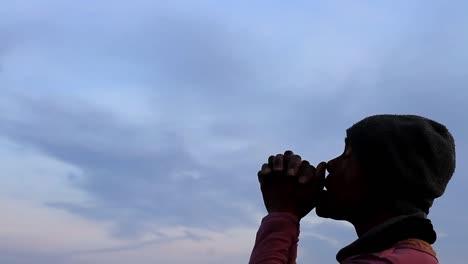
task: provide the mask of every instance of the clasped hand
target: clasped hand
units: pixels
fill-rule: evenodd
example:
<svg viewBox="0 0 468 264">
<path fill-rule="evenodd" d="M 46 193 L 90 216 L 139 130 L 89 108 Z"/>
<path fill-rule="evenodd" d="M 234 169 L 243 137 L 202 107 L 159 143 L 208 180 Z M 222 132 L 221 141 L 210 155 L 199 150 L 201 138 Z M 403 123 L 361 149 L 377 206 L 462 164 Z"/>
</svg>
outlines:
<svg viewBox="0 0 468 264">
<path fill-rule="evenodd" d="M 310 164 L 307 160 L 302 160 L 301 157 L 288 150 L 283 154 L 279 154 L 275 156 L 270 156 L 267 163 L 263 164 L 262 168 L 258 173 L 258 177 L 265 206 L 269 213 L 276 212 L 285 212 L 294 214 L 300 219 L 307 215 L 317 204 L 325 184 L 325 178 L 326 162 L 321 162 L 316 168 Z"/>
</svg>

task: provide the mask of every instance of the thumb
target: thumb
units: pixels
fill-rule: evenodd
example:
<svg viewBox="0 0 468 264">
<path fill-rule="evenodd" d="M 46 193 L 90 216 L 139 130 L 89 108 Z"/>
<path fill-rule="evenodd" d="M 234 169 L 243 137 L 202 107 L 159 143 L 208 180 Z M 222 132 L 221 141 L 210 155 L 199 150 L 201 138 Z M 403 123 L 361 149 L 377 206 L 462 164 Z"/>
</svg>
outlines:
<svg viewBox="0 0 468 264">
<path fill-rule="evenodd" d="M 315 173 L 315 179 L 318 184 L 319 184 L 321 190 L 324 187 L 325 183 L 325 176 L 327 164 L 326 162 L 321 162 L 317 167 Z"/>
</svg>

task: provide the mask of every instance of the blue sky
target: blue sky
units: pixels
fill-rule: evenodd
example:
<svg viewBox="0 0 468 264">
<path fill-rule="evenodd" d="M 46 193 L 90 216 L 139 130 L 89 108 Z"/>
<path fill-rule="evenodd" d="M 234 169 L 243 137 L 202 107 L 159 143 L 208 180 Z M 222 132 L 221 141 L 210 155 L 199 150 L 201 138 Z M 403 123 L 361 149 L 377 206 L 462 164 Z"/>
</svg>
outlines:
<svg viewBox="0 0 468 264">
<path fill-rule="evenodd" d="M 468 145 L 467 105 L 468 89 L 468 5 L 462 1 L 298 1 L 293 4 L 282 1 L 96 1 L 0 1 L 0 255 L 4 264 L 166 263 L 247 263 L 258 225 L 265 213 L 255 174 L 269 155 L 291 149 L 314 163 L 330 159 L 341 153 L 346 128 L 368 115 L 383 113 L 409 113 L 427 116 L 447 125 L 456 139 L 458 162 L 456 172 L 444 196 L 436 201 L 430 215 L 439 234 L 435 247 L 442 263 L 461 264 L 468 246 L 468 212 L 463 204 L 468 201 L 465 157 Z M 333 263 L 336 251 L 356 238 L 349 224 L 316 218 L 313 213 L 302 221 L 299 263 Z"/>
</svg>

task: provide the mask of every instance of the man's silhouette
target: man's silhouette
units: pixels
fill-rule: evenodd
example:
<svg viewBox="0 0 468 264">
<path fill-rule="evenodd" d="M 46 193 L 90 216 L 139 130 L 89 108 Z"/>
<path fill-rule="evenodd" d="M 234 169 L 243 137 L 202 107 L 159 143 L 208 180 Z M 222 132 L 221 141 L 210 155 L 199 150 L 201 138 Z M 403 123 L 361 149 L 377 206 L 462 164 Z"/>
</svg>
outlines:
<svg viewBox="0 0 468 264">
<path fill-rule="evenodd" d="M 300 220 L 316 207 L 317 216 L 348 221 L 354 225 L 358 239 L 337 253 L 337 261 L 344 264 L 371 263 L 387 264 L 392 263 L 438 263 L 435 252 L 431 246 L 436 240 L 436 234 L 431 223 L 427 216 L 434 200 L 442 195 L 455 169 L 455 150 L 454 139 L 445 126 L 432 120 L 418 116 L 408 115 L 379 115 L 369 117 L 357 123 L 347 130 L 344 153 L 332 160 L 320 163 L 316 168 L 291 151 L 287 151 L 282 155 L 271 156 L 258 173 L 263 198 L 268 214 L 262 221 L 249 263 L 295 263 L 296 259 Z M 325 170 L 330 174 L 325 177 Z"/>
</svg>

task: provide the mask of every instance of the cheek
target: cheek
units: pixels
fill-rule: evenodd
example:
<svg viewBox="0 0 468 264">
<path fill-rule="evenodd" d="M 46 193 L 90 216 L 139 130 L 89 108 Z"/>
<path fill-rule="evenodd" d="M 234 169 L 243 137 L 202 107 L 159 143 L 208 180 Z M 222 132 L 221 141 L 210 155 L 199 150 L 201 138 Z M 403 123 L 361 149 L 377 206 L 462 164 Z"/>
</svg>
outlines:
<svg viewBox="0 0 468 264">
<path fill-rule="evenodd" d="M 348 203 L 351 203 L 357 206 L 358 205 L 362 203 L 367 197 L 368 196 L 368 192 L 367 183 L 362 174 L 357 170 L 353 170 L 351 175 L 348 176 L 345 183 L 347 187 L 345 193 L 346 199 L 348 199 Z"/>
<path fill-rule="evenodd" d="M 341 182 L 335 183 L 340 186 L 339 193 L 336 193 L 337 197 L 341 203 L 346 204 L 346 207 L 354 207 L 359 205 L 367 196 L 367 191 L 366 182 L 363 177 L 359 170 L 355 167 L 349 166 L 347 170 L 342 174 L 343 177 Z"/>
</svg>

